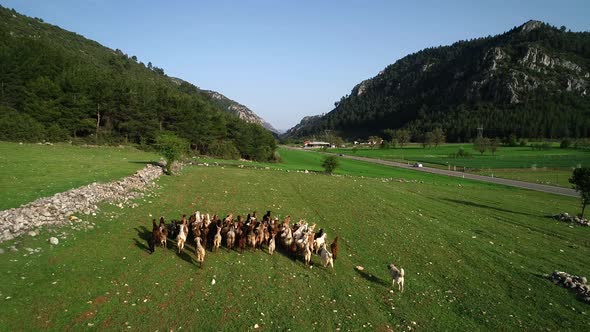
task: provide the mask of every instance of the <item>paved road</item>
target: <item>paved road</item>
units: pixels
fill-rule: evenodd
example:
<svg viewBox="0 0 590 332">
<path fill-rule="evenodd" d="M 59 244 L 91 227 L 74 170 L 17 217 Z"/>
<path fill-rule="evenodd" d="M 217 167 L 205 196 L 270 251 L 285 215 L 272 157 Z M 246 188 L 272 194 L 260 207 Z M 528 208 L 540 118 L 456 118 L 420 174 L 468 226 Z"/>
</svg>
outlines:
<svg viewBox="0 0 590 332">
<path fill-rule="evenodd" d="M 340 158 L 343 158 L 364 161 L 383 165 L 408 169 L 416 171 L 444 175 L 480 181 L 493 183 L 522 188 L 532 190 L 573 197 L 579 197 L 579 194 L 573 189 L 539 184 L 514 180 L 484 176 L 467 173 L 453 171 L 449 171 L 440 169 L 425 167 L 418 168 L 402 163 L 378 159 L 356 156 L 344 155 Z M 296 148 L 302 150 L 304 149 Z"/>
</svg>

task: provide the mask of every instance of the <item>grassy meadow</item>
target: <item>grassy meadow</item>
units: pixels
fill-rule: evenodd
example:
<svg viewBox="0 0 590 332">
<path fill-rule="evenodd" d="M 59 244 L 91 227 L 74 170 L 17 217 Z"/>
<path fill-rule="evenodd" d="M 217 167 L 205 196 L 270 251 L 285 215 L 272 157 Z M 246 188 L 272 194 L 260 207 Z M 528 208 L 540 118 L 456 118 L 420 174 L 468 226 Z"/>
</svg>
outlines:
<svg viewBox="0 0 590 332">
<path fill-rule="evenodd" d="M 22 144 L 7 142 L 0 142 L 0 205 L 0 210 L 17 207 L 41 197 L 49 196 L 66 190 L 95 182 L 106 182 L 129 175 L 144 167 L 147 162 L 159 160 L 155 154 L 143 152 L 130 147 L 101 147 L 75 146 L 64 144 L 57 144 L 52 146 L 33 144 Z"/>
<path fill-rule="evenodd" d="M 223 166 L 188 166 L 178 175 L 159 178 L 159 188 L 139 201 L 135 209 L 103 204 L 97 216 L 80 216 L 89 225 L 43 229 L 38 237 L 24 237 L 0 244 L 5 253 L 0 254 L 0 330 L 78 330 L 82 329 L 121 330 L 256 330 L 343 330 L 518 330 L 589 330 L 590 309 L 571 292 L 556 286 L 541 276 L 556 269 L 589 276 L 590 230 L 557 222 L 546 216 L 562 211 L 577 212 L 579 208 L 577 199 L 372 165 L 345 160 L 338 176 L 293 171 L 302 165 L 306 169 L 319 169 L 316 153 L 281 151 L 284 163 L 273 167 L 257 163 L 240 169 L 225 162 Z M 303 218 L 325 229 L 330 240 L 339 235 L 340 252 L 334 270 L 322 268 L 314 254 L 311 269 L 279 252 L 272 256 L 263 251 L 240 253 L 223 248 L 217 253 L 208 252 L 203 270 L 197 266 L 192 243 L 178 256 L 173 240 L 150 256 L 145 239 L 151 229 L 151 218 L 163 215 L 169 220 L 194 211 L 243 214 L 256 210 L 262 213 L 268 209 L 280 217 Z M 406 291 L 392 293 L 386 265 L 393 262 L 406 270 Z M 51 235 L 60 238 L 60 245 L 50 246 L 46 241 Z M 364 266 L 364 271 L 355 270 L 356 265 Z M 373 174 L 373 178 L 354 174 Z"/>
</svg>

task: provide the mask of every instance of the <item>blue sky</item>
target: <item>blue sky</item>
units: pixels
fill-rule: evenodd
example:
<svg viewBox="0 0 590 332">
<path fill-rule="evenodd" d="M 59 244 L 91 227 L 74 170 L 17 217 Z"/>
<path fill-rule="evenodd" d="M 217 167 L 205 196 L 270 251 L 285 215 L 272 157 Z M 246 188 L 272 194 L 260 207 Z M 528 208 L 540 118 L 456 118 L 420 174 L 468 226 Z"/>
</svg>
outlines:
<svg viewBox="0 0 590 332">
<path fill-rule="evenodd" d="M 39 0 L 0 0 L 0 4 L 82 35 L 113 49 L 118 48 L 146 63 L 150 61 L 171 76 L 182 78 L 202 88 L 215 90 L 247 106 L 279 129 L 287 129 L 299 122 L 303 116 L 330 112 L 334 103 L 361 81 L 374 76 L 386 66 L 406 55 L 427 47 L 451 44 L 455 41 L 502 33 L 531 19 L 538 19 L 556 26 L 565 25 L 573 31 L 590 31 L 590 0 L 566 1 L 360 1 L 289 1 L 285 0 L 191 1 Z"/>
</svg>

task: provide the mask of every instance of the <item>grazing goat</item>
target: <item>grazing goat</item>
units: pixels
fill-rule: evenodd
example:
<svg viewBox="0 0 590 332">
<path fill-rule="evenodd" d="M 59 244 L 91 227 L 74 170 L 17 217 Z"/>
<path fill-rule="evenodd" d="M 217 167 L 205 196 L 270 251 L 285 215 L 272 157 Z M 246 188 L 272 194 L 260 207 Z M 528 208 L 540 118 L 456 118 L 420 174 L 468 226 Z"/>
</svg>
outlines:
<svg viewBox="0 0 590 332">
<path fill-rule="evenodd" d="M 392 286 L 393 288 L 397 282 L 398 286 L 398 290 L 402 291 L 403 293 L 404 285 L 404 277 L 405 273 L 403 268 L 398 269 L 394 264 L 390 264 L 389 263 L 388 268 L 390 271 L 392 279 Z"/>
<path fill-rule="evenodd" d="M 178 253 L 180 254 L 184 247 L 185 242 L 186 242 L 188 231 L 188 227 L 186 223 L 186 218 L 182 218 L 184 219 L 182 224 L 181 224 L 179 228 L 179 232 L 177 237 L 177 241 Z"/>
<path fill-rule="evenodd" d="M 321 254 L 320 254 L 322 262 L 324 267 L 326 267 L 329 265 L 333 268 L 334 268 L 333 264 L 333 260 L 332 255 L 326 248 L 325 242 L 322 247 Z"/>
<path fill-rule="evenodd" d="M 336 261 L 339 248 L 338 250 L 338 245 L 337 240 L 338 242 L 338 237 L 335 237 L 335 238 L 331 244 L 330 246 L 331 252 L 333 256 L 334 261 L 335 259 Z"/>
<path fill-rule="evenodd" d="M 201 263 L 200 264 L 200 269 L 201 267 L 202 269 L 205 258 L 205 254 L 206 254 L 204 247 L 201 244 L 202 239 L 200 238 L 196 238 L 196 249 L 195 253 L 197 258 L 197 262 Z"/>
</svg>

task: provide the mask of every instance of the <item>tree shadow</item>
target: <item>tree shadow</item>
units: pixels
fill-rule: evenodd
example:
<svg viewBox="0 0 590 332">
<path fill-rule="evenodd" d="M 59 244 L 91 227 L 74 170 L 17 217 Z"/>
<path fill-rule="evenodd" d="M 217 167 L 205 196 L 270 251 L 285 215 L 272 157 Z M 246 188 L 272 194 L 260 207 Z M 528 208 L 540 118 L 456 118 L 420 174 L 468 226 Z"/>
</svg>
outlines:
<svg viewBox="0 0 590 332">
<path fill-rule="evenodd" d="M 355 272 L 358 274 L 363 278 L 368 281 L 388 288 L 389 284 L 378 277 L 368 273 L 364 271 L 359 270 L 356 268 L 354 268 Z"/>
<path fill-rule="evenodd" d="M 164 167 L 164 166 L 161 162 L 157 161 L 128 161 L 129 163 L 140 164 L 145 164 L 145 165 L 149 164 L 155 166 Z"/>
<path fill-rule="evenodd" d="M 535 216 L 528 213 L 514 211 L 497 207 L 493 206 L 486 205 L 468 201 L 460 200 L 455 199 L 443 198 L 443 200 L 454 203 L 459 204 L 465 205 L 473 207 L 482 208 L 498 211 L 511 213 L 528 216 Z"/>
</svg>

